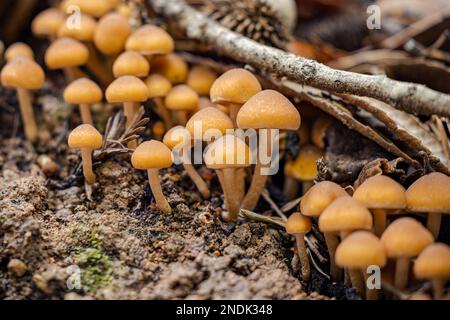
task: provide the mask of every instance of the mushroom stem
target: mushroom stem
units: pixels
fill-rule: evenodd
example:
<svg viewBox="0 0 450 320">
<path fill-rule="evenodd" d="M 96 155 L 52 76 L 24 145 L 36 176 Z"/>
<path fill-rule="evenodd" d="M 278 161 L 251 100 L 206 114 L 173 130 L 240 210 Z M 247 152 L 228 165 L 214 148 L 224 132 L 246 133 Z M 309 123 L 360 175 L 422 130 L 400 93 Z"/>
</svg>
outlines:
<svg viewBox="0 0 450 320">
<path fill-rule="evenodd" d="M 83 77 L 84 75 L 82 71 L 77 67 L 68 67 L 63 70 L 64 73 L 67 81 L 70 82 Z"/>
<path fill-rule="evenodd" d="M 309 281 L 310 279 L 310 267 L 309 260 L 305 243 L 304 238 L 304 234 L 296 234 L 295 236 L 299 258 L 300 258 L 302 274 L 302 277 L 304 281 Z"/>
<path fill-rule="evenodd" d="M 310 180 L 304 180 L 306 181 L 302 181 L 302 189 L 303 195 L 306 194 L 307 191 L 314 185 L 314 181 Z"/>
<path fill-rule="evenodd" d="M 134 118 L 136 114 L 136 104 L 133 102 L 124 102 L 123 104 L 124 110 L 124 114 L 126 118 L 126 128 L 129 128 L 133 122 Z M 137 140 L 133 140 L 128 142 L 128 147 L 131 149 L 135 149 L 137 146 Z"/>
<path fill-rule="evenodd" d="M 445 289 L 445 282 L 441 279 L 437 279 L 437 278 L 431 280 L 434 295 L 433 296 L 435 300 L 440 300 L 442 297 L 444 293 Z"/>
<path fill-rule="evenodd" d="M 113 80 L 112 76 L 106 66 L 102 64 L 100 60 L 96 50 L 92 43 L 88 43 L 85 45 L 87 45 L 89 52 L 89 59 L 86 66 L 97 78 L 99 80 L 103 87 L 107 87 Z"/>
<path fill-rule="evenodd" d="M 256 206 L 260 196 L 265 186 L 266 182 L 268 178 L 268 175 L 262 175 L 261 173 L 263 166 L 258 155 L 251 184 L 248 191 L 241 204 L 241 208 L 252 211 Z M 261 150 L 266 150 L 268 156 L 271 156 L 272 142 L 272 129 L 266 129 L 267 133 L 266 146 L 263 146 L 263 143 L 259 140 L 258 153 L 259 154 L 263 151 Z M 265 165 L 266 166 L 270 166 L 270 163 Z"/>
<path fill-rule="evenodd" d="M 386 228 L 387 222 L 387 211 L 384 209 L 372 209 L 372 211 L 374 218 L 374 227 L 375 235 L 379 236 L 380 238 Z"/>
<path fill-rule="evenodd" d="M 441 221 L 441 213 L 434 213 L 434 212 L 428 214 L 427 227 L 433 235 L 435 239 L 437 239 L 440 231 Z"/>
<path fill-rule="evenodd" d="M 362 274 L 361 273 L 359 269 L 348 269 L 348 272 L 350 280 L 352 285 L 359 293 L 363 298 L 365 294 L 365 285 Z"/>
<path fill-rule="evenodd" d="M 82 120 L 84 124 L 88 124 L 93 125 L 93 121 L 89 104 L 80 104 L 79 106 Z"/>
<path fill-rule="evenodd" d="M 37 126 L 36 124 L 32 106 L 30 92 L 26 89 L 17 87 L 17 93 L 19 101 L 20 109 L 24 126 L 25 134 L 28 140 L 33 144 L 37 139 Z"/>
<path fill-rule="evenodd" d="M 197 171 L 192 164 L 188 163 L 184 163 L 183 166 L 188 175 L 204 198 L 207 199 L 210 197 L 210 192 L 208 186 Z"/>
<path fill-rule="evenodd" d="M 187 122 L 188 118 L 187 116 L 187 112 L 183 110 L 174 111 L 176 112 L 176 118 L 178 122 L 179 125 L 185 126 Z"/>
<path fill-rule="evenodd" d="M 227 211 L 228 209 L 227 204 L 228 198 L 226 192 L 228 191 L 225 188 L 225 180 L 223 172 L 220 170 L 216 170 L 216 173 L 220 184 L 224 193 L 224 199 L 225 197 L 224 206 Z"/>
<path fill-rule="evenodd" d="M 366 285 L 366 291 L 365 298 L 368 300 L 378 300 L 379 298 L 379 290 L 377 289 L 369 289 L 367 285 L 367 282 L 370 275 L 367 273 L 365 269 L 362 269 L 361 271 L 364 277 L 365 287 Z"/>
<path fill-rule="evenodd" d="M 334 234 L 333 233 L 325 232 L 324 235 L 329 254 L 330 260 L 330 273 L 332 280 L 336 281 L 336 282 L 341 280 L 342 276 L 342 272 L 340 268 L 336 265 L 335 259 L 335 255 L 336 249 L 339 243 L 338 237 Z"/>
<path fill-rule="evenodd" d="M 164 213 L 169 214 L 173 211 L 172 210 L 164 195 L 160 184 L 159 175 L 158 169 L 149 169 L 147 170 L 149 183 L 157 205 L 160 210 Z"/>
<path fill-rule="evenodd" d="M 410 260 L 406 257 L 401 257 L 403 258 L 398 258 L 396 262 L 395 277 L 394 284 L 396 288 L 401 289 L 405 289 L 408 283 L 409 269 Z"/>
<path fill-rule="evenodd" d="M 235 168 L 222 168 L 224 179 L 224 189 L 225 197 L 227 202 L 227 206 L 229 214 L 226 221 L 232 221 L 236 219 L 239 213 L 239 201 L 238 194 L 235 189 Z"/>
<path fill-rule="evenodd" d="M 237 123 L 236 121 L 237 115 L 241 107 L 241 105 L 239 104 L 235 104 L 231 103 L 227 106 L 229 106 L 229 111 L 230 117 L 232 121 L 235 128 L 237 128 Z"/>
<path fill-rule="evenodd" d="M 298 182 L 296 179 L 286 176 L 285 177 L 283 188 L 283 193 L 287 198 L 289 200 L 293 200 L 296 196 L 298 192 Z"/>
<path fill-rule="evenodd" d="M 239 205 L 240 203 L 244 197 L 245 193 L 245 169 L 243 168 L 238 168 L 236 171 L 236 187 L 239 198 Z"/>
<path fill-rule="evenodd" d="M 159 98 L 154 98 L 154 101 L 157 108 L 157 110 L 163 121 L 167 130 L 170 130 L 168 129 L 172 128 L 173 124 L 172 118 L 169 111 L 168 110 L 164 105 L 162 98 L 157 97 Z"/>
<path fill-rule="evenodd" d="M 83 167 L 83 172 L 85 179 L 88 184 L 92 184 L 96 182 L 96 177 L 93 171 L 92 166 L 92 149 L 83 148 L 82 147 L 81 152 Z"/>
</svg>

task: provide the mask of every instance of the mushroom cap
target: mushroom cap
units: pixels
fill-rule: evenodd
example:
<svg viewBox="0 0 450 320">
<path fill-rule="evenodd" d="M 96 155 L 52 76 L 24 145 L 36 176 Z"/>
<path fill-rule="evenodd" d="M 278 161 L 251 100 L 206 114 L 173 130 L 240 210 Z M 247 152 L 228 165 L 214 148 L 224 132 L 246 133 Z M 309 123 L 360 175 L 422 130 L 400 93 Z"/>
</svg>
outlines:
<svg viewBox="0 0 450 320">
<path fill-rule="evenodd" d="M 192 89 L 186 85 L 178 85 L 174 87 L 170 91 L 165 98 L 165 105 L 169 110 L 176 111 L 189 111 L 194 110 L 198 108 L 199 102 L 199 97 L 197 93 Z"/>
<path fill-rule="evenodd" d="M 143 170 L 152 169 L 159 169 L 166 168 L 171 166 L 173 162 L 173 158 L 171 150 L 167 146 L 161 142 L 156 140 L 150 140 L 142 143 L 136 148 L 132 155 L 131 160 L 132 164 L 134 168 Z"/>
<path fill-rule="evenodd" d="M 32 60 L 28 58 L 21 57 L 17 57 L 8 62 L 3 68 L 1 72 L 1 79 L 2 85 L 7 87 L 22 88 L 30 90 L 40 89 L 43 85 L 45 80 L 45 75 L 43 70 L 37 63 Z"/>
<path fill-rule="evenodd" d="M 64 99 L 67 103 L 76 104 L 92 104 L 100 102 L 103 98 L 103 94 L 101 89 L 96 83 L 89 79 L 85 78 L 80 78 L 72 82 L 65 88 L 64 93 Z"/>
<path fill-rule="evenodd" d="M 403 217 L 394 221 L 389 225 L 381 236 L 381 240 L 385 247 L 388 257 L 392 258 L 411 257 L 415 257 L 427 246 L 434 242 L 434 239 L 432 233 L 414 219 L 409 217 Z"/>
<path fill-rule="evenodd" d="M 50 37 L 56 35 L 60 27 L 66 20 L 66 16 L 61 10 L 54 8 L 50 8 L 45 10 L 44 10 L 37 15 L 33 20 L 31 26 L 32 32 L 35 36 L 42 37 Z"/>
<path fill-rule="evenodd" d="M 101 17 L 105 15 L 109 11 L 113 9 L 113 5 L 112 2 L 103 0 L 64 0 L 60 6 L 61 10 L 65 12 L 70 13 L 70 6 L 78 6 L 82 13 L 88 14 L 95 17 Z"/>
<path fill-rule="evenodd" d="M 96 149 L 101 147 L 103 142 L 102 135 L 92 125 L 88 124 L 83 124 L 76 127 L 69 135 L 68 140 L 68 144 L 70 148 L 74 148 L 81 149 L 85 148 L 88 149 Z"/>
<path fill-rule="evenodd" d="M 439 213 L 450 214 L 450 177 L 442 173 L 437 172 L 433 172 L 418 179 L 407 189 L 406 194 L 407 207 L 412 211 L 421 212 L 435 212 Z"/>
<path fill-rule="evenodd" d="M 300 210 L 303 215 L 310 216 L 320 216 L 325 209 L 337 198 L 345 196 L 349 197 L 348 193 L 340 186 L 334 182 L 328 181 L 323 181 L 318 183 L 311 187 L 303 197 L 300 203 Z"/>
<path fill-rule="evenodd" d="M 317 166 L 317 161 L 323 157 L 323 151 L 313 145 L 307 145 L 307 146 L 300 148 L 300 152 L 295 160 L 287 163 L 285 167 L 285 171 L 286 175 L 292 178 L 303 181 L 311 181 L 317 178 L 318 173 Z"/>
<path fill-rule="evenodd" d="M 71 17 L 68 17 L 65 23 L 61 24 L 60 28 L 58 30 L 58 37 L 68 37 L 76 39 L 76 40 L 88 42 L 93 40 L 96 27 L 97 23 L 95 19 L 90 16 L 85 14 L 80 14 L 80 22 L 79 26 L 75 27 L 70 23 Z"/>
<path fill-rule="evenodd" d="M 169 80 L 173 84 L 183 83 L 187 79 L 188 71 L 188 66 L 184 59 L 173 53 L 168 54 L 156 56 L 152 57 L 152 63 L 151 61 L 152 69 L 153 73 L 159 74 L 163 76 Z"/>
<path fill-rule="evenodd" d="M 89 57 L 89 53 L 88 49 L 84 44 L 77 40 L 70 38 L 59 38 L 50 45 L 47 50 L 45 54 L 45 62 L 47 66 L 51 69 L 59 69 L 84 65 L 88 62 Z"/>
<path fill-rule="evenodd" d="M 252 160 L 250 150 L 244 141 L 233 135 L 228 134 L 220 137 L 207 147 L 204 154 L 204 162 L 208 168 L 217 169 L 235 168 L 246 167 L 250 165 Z"/>
<path fill-rule="evenodd" d="M 111 103 L 136 102 L 142 102 L 147 100 L 149 96 L 148 88 L 142 80 L 134 76 L 123 76 L 114 80 L 108 87 L 106 91 L 106 97 L 107 101 Z"/>
<path fill-rule="evenodd" d="M 237 116 L 237 123 L 238 127 L 245 129 L 251 128 L 256 129 L 273 129 L 296 130 L 300 127 L 301 120 L 300 115 L 296 108 L 285 96 L 274 90 L 264 90 L 251 97 L 240 109 Z"/>
<path fill-rule="evenodd" d="M 123 51 L 127 38 L 131 34 L 132 30 L 129 24 L 127 19 L 120 14 L 116 13 L 109 13 L 101 18 L 98 23 L 94 35 L 94 41 L 95 45 L 99 51 L 106 55 L 112 55 L 117 54 Z"/>
<path fill-rule="evenodd" d="M 244 69 L 236 68 L 226 72 L 216 79 L 210 90 L 210 97 L 213 103 L 228 104 L 230 103 L 242 105 L 246 102 L 253 96 L 262 90 L 260 83 L 252 73 Z"/>
<path fill-rule="evenodd" d="M 143 77 L 147 76 L 150 70 L 150 65 L 147 59 L 140 54 L 136 52 L 130 51 L 126 51 L 121 54 L 115 61 L 113 65 L 113 73 L 115 77 L 125 76 L 126 75 L 130 75 L 138 77 Z"/>
<path fill-rule="evenodd" d="M 406 203 L 405 188 L 397 182 L 391 178 L 383 175 L 376 176 L 373 176 L 364 181 L 357 189 L 353 195 L 353 197 L 371 209 L 402 209 L 406 207 Z"/>
<path fill-rule="evenodd" d="M 179 125 L 174 127 L 173 127 L 167 131 L 163 138 L 163 143 L 168 147 L 173 150 L 175 147 L 184 145 L 187 143 L 191 143 L 190 135 L 188 131 L 183 126 Z"/>
<path fill-rule="evenodd" d="M 201 66 L 194 66 L 189 72 L 186 84 L 189 86 L 200 95 L 205 96 L 209 95 L 210 90 L 213 84 L 217 77 L 216 73 L 207 67 Z"/>
<path fill-rule="evenodd" d="M 296 212 L 289 216 L 289 217 L 286 223 L 285 228 L 287 233 L 295 235 L 296 234 L 302 234 L 306 233 L 310 231 L 312 226 L 311 219 L 308 217 L 303 216 L 300 212 Z"/>
<path fill-rule="evenodd" d="M 339 197 L 334 200 L 322 213 L 319 217 L 319 227 L 322 232 L 338 232 L 343 231 L 366 230 L 371 230 L 373 221 L 371 213 L 368 209 L 356 200 L 350 197 Z"/>
<path fill-rule="evenodd" d="M 135 51 L 145 55 L 164 54 L 171 53 L 174 49 L 174 42 L 171 36 L 163 29 L 159 27 L 152 25 L 144 25 L 135 30 L 129 37 L 126 42 L 125 47 L 127 51 Z"/>
<path fill-rule="evenodd" d="M 347 236 L 338 246 L 336 250 L 335 260 L 337 265 L 344 268 L 355 269 L 364 269 L 371 265 L 378 265 L 380 268 L 385 266 L 387 261 L 385 250 L 380 240 L 370 232 L 366 231 L 356 231 Z"/>
<path fill-rule="evenodd" d="M 435 243 L 426 247 L 419 255 L 415 261 L 414 266 L 414 272 L 415 276 L 419 279 L 441 279 L 445 280 L 450 278 L 450 248 L 447 244 L 441 243 Z"/>
<path fill-rule="evenodd" d="M 145 81 L 146 84 L 148 88 L 150 94 L 149 98 L 157 98 L 164 97 L 169 93 L 172 88 L 172 83 L 167 79 L 165 77 L 158 74 L 151 74 Z"/>
<path fill-rule="evenodd" d="M 186 124 L 186 128 L 194 139 L 195 133 L 195 124 L 200 125 L 203 136 L 208 130 L 213 129 L 219 130 L 223 134 L 225 134 L 227 130 L 230 130 L 234 128 L 233 124 L 229 116 L 215 107 L 208 107 L 200 110 L 190 117 L 190 118 Z"/>
<path fill-rule="evenodd" d="M 28 58 L 32 60 L 34 59 L 34 54 L 30 46 L 22 42 L 18 42 L 11 44 L 5 51 L 4 56 L 6 61 L 10 61 L 15 58 L 17 57 L 21 57 Z"/>
</svg>

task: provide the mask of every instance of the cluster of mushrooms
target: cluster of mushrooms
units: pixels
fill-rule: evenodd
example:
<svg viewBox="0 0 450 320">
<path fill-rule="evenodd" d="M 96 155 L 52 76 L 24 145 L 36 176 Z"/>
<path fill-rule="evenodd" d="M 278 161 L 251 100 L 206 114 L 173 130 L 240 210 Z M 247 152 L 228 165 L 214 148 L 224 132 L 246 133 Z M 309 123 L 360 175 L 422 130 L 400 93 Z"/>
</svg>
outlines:
<svg viewBox="0 0 450 320">
<path fill-rule="evenodd" d="M 306 282 L 310 277 L 310 267 L 304 239 L 305 234 L 311 231 L 312 219 L 317 219 L 318 225 L 325 238 L 330 258 L 330 274 L 333 281 L 341 281 L 344 274 L 342 268 L 353 287 L 363 296 L 369 299 L 378 299 L 380 290 L 367 288 L 365 281 L 372 274 L 367 269 L 373 265 L 381 269 L 383 281 L 390 283 L 400 290 L 406 290 L 412 278 L 431 280 L 435 299 L 441 299 L 445 292 L 445 283 L 450 277 L 450 247 L 446 244 L 434 241 L 439 237 L 442 214 L 450 214 L 450 177 L 438 172 L 433 172 L 418 179 L 407 189 L 388 176 L 380 175 L 368 178 L 355 191 L 351 197 L 341 186 L 329 181 L 322 181 L 311 187 L 301 200 L 299 211 L 291 215 L 286 224 L 286 230 L 296 238 L 299 257 L 302 265 L 302 276 Z M 409 216 L 400 216 L 409 213 L 416 213 L 427 217 L 427 227 L 423 226 L 419 221 Z M 410 274 L 410 265 L 414 260 L 413 275 Z M 420 295 L 422 299 L 428 296 Z"/>
<path fill-rule="evenodd" d="M 339 185 L 326 181 L 314 184 L 317 174 L 316 162 L 323 154 L 325 132 L 331 120 L 322 116 L 300 127 L 301 119 L 297 108 L 278 91 L 264 90 L 256 77 L 246 69 L 232 69 L 219 76 L 212 70 L 203 66 L 189 66 L 174 50 L 174 41 L 166 31 L 154 25 L 145 25 L 135 28 L 130 25 L 130 7 L 118 0 L 65 0 L 56 8 L 50 8 L 37 15 L 32 24 L 33 35 L 48 39 L 50 44 L 45 53 L 45 64 L 49 70 L 63 70 L 68 84 L 64 91 L 64 101 L 79 106 L 82 123 L 69 134 L 68 145 L 81 151 L 86 184 L 95 184 L 96 178 L 92 165 L 92 151 L 103 146 L 102 135 L 97 131 L 90 109 L 105 98 L 108 103 L 122 105 L 128 128 L 136 118 L 139 107 L 150 100 L 161 120 L 153 124 L 154 141 L 129 140 L 127 147 L 132 151 L 131 162 L 134 168 L 147 171 L 149 183 L 157 206 L 161 212 L 168 214 L 172 211 L 160 185 L 159 170 L 173 165 L 175 152 L 182 157 L 184 169 L 204 199 L 211 197 L 209 185 L 182 151 L 199 143 L 206 146 L 202 161 L 208 168 L 215 170 L 224 194 L 225 213 L 221 217 L 227 221 L 236 220 L 241 209 L 254 210 L 269 177 L 261 172 L 269 164 L 260 161 L 260 154 L 253 154 L 246 141 L 234 133 L 237 129 L 258 131 L 258 150 L 265 150 L 271 155 L 274 130 L 297 132 L 302 144 L 297 158 L 288 160 L 284 168 L 285 179 L 284 194 L 291 199 L 297 195 L 298 181 L 302 181 L 304 194 L 298 212 L 291 215 L 286 224 L 286 231 L 295 236 L 302 269 L 303 281 L 309 281 L 311 272 L 304 237 L 311 230 L 312 219 L 316 219 L 326 241 L 330 258 L 330 273 L 333 281 L 341 281 L 344 275 L 362 296 L 372 299 L 379 297 L 379 290 L 368 290 L 364 284 L 367 267 L 374 265 L 383 269 L 383 280 L 392 282 L 398 289 L 406 289 L 412 278 L 432 280 L 435 299 L 443 298 L 446 279 L 450 279 L 450 249 L 448 245 L 434 242 L 440 231 L 441 215 L 450 213 L 450 177 L 440 173 L 432 173 L 422 177 L 406 190 L 397 182 L 386 176 L 376 176 L 368 179 L 351 195 Z M 2 86 L 16 88 L 26 137 L 32 143 L 36 142 L 38 130 L 33 111 L 31 91 L 43 87 L 46 74 L 35 61 L 32 49 L 24 43 L 14 43 L 5 52 L 6 63 L 1 72 Z M 409 211 L 427 216 L 427 228 L 411 217 L 391 218 Z M 66 11 L 74 5 L 82 11 L 76 26 Z M 203 133 L 214 129 L 214 136 L 195 137 L 195 125 L 200 124 Z M 410 264 L 414 259 L 414 275 L 410 275 Z M 390 268 L 391 261 L 396 263 L 394 269 Z"/>
</svg>

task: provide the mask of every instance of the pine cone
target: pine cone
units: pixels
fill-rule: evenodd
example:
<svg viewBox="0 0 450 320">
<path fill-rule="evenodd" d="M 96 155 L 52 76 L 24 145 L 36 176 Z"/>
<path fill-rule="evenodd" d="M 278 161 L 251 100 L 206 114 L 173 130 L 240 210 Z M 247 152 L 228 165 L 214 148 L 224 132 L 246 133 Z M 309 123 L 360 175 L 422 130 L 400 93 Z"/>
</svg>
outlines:
<svg viewBox="0 0 450 320">
<path fill-rule="evenodd" d="M 286 23 L 282 21 L 281 15 L 274 10 L 267 0 L 205 0 L 202 9 L 204 13 L 225 27 L 237 32 L 262 44 L 279 48 L 284 49 L 290 38 L 290 34 L 287 28 Z"/>
</svg>

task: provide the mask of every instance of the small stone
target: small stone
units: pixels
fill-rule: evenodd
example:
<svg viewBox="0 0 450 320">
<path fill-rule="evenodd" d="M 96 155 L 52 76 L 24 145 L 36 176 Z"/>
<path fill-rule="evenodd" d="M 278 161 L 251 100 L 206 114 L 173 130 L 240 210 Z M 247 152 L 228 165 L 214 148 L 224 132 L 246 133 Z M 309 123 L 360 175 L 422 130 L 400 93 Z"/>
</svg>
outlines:
<svg viewBox="0 0 450 320">
<path fill-rule="evenodd" d="M 25 263 L 18 259 L 11 259 L 7 266 L 9 271 L 13 273 L 18 277 L 22 277 L 26 272 L 27 271 L 27 267 Z"/>
<path fill-rule="evenodd" d="M 47 282 L 42 275 L 35 273 L 32 279 L 37 288 L 46 294 L 50 294 L 51 292 L 51 291 L 48 286 Z"/>
</svg>

